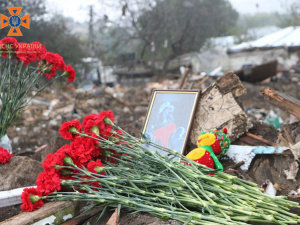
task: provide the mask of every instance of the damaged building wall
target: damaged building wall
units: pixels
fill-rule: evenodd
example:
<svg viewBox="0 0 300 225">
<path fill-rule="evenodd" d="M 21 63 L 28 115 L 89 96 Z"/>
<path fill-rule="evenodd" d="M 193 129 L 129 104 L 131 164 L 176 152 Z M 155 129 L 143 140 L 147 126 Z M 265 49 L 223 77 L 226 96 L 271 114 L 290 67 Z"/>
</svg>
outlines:
<svg viewBox="0 0 300 225">
<path fill-rule="evenodd" d="M 299 51 L 289 53 L 286 49 L 282 48 L 272 48 L 274 49 L 263 50 L 259 50 L 247 51 L 230 54 L 228 54 L 228 60 L 222 60 L 222 64 L 223 70 L 236 70 L 240 69 L 243 65 L 249 64 L 258 65 L 274 60 L 277 60 L 279 64 L 280 65 L 286 68 L 290 68 L 294 65 L 296 65 L 299 59 Z"/>
<path fill-rule="evenodd" d="M 260 65 L 273 60 L 277 60 L 279 65 L 285 68 L 289 68 L 297 64 L 299 60 L 300 51 L 289 52 L 284 48 L 277 48 L 261 50 L 246 51 L 228 54 L 226 52 L 226 48 L 224 48 L 219 46 L 204 50 L 201 50 L 199 54 L 195 54 L 190 60 L 190 64 L 192 65 L 192 73 L 204 72 L 208 73 L 221 65 L 223 71 L 236 70 L 241 69 L 243 65 L 250 65 L 248 64 L 256 65 Z"/>
</svg>

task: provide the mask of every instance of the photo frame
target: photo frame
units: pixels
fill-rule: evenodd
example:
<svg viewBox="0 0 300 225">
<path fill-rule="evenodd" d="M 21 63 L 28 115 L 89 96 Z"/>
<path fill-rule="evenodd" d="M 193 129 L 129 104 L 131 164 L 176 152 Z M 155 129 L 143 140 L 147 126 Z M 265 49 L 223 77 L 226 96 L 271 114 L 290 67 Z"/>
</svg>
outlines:
<svg viewBox="0 0 300 225">
<path fill-rule="evenodd" d="M 143 129 L 143 133 L 146 138 L 159 145 L 175 150 L 180 153 L 184 154 L 194 116 L 199 98 L 201 94 L 200 90 L 154 90 L 152 95 Z M 151 146 L 147 146 L 154 151 L 160 151 L 156 148 Z"/>
</svg>

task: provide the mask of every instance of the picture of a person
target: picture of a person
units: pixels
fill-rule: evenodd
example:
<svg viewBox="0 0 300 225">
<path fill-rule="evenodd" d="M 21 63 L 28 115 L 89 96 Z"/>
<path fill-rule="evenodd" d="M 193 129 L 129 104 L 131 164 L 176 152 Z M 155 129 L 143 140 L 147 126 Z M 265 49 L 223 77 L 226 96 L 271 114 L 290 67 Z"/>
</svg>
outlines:
<svg viewBox="0 0 300 225">
<path fill-rule="evenodd" d="M 156 121 L 155 125 L 151 125 L 148 129 L 145 134 L 147 138 L 155 143 L 160 145 L 164 147 L 171 148 L 175 150 L 180 150 L 181 147 L 184 140 L 185 133 L 185 129 L 182 127 L 176 128 L 176 125 L 174 119 L 174 113 L 175 107 L 170 103 L 172 102 L 166 102 L 161 105 L 160 106 L 157 114 Z"/>
<path fill-rule="evenodd" d="M 196 104 L 199 93 L 199 91 L 184 91 L 155 90 L 152 97 L 147 114 L 143 131 L 144 137 L 157 145 L 171 149 L 183 154 L 187 138 L 187 134 L 190 128 L 191 123 L 195 109 Z M 166 152 L 162 151 L 154 145 L 146 144 L 147 147 L 154 151 L 160 152 L 162 154 L 167 154 Z"/>
</svg>

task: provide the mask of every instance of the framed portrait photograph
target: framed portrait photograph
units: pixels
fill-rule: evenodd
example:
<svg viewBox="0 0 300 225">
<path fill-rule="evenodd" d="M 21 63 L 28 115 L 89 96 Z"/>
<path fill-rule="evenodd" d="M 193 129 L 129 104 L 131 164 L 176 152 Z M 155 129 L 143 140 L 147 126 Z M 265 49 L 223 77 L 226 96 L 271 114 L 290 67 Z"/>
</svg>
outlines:
<svg viewBox="0 0 300 225">
<path fill-rule="evenodd" d="M 143 130 L 143 133 L 147 139 L 159 145 L 175 150 L 183 155 L 194 115 L 200 95 L 200 90 L 153 90 L 152 97 L 149 106 Z M 156 147 L 148 146 L 151 150 L 160 151 Z"/>
</svg>

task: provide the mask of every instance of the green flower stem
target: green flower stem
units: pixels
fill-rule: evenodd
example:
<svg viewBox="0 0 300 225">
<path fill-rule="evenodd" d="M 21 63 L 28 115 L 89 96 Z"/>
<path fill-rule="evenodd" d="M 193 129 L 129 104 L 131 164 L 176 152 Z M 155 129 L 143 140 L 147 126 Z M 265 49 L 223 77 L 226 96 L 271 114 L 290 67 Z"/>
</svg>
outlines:
<svg viewBox="0 0 300 225">
<path fill-rule="evenodd" d="M 62 184 L 71 186 L 76 192 L 69 194 L 56 194 L 53 199 L 81 201 L 86 200 L 92 201 L 96 204 L 117 208 L 119 204 L 132 210 L 146 212 L 161 218 L 172 218 L 184 222 L 198 224 L 246 224 L 245 222 L 269 222 L 280 224 L 292 224 L 298 221 L 300 217 L 287 211 L 292 206 L 297 208 L 298 203 L 293 203 L 282 197 L 273 197 L 265 195 L 254 183 L 242 180 L 236 177 L 206 167 L 186 158 L 173 150 L 159 147 L 173 157 L 177 157 L 192 165 L 186 165 L 179 161 L 170 159 L 148 149 L 144 144 L 150 142 L 135 138 L 123 132 L 123 136 L 117 132 L 111 131 L 116 136 L 107 140 L 101 136 L 92 138 L 99 141 L 99 145 L 108 159 L 112 158 L 119 163 L 116 165 L 109 163 L 103 168 L 106 174 L 102 175 L 90 172 L 85 169 L 74 166 L 66 167 L 78 172 L 73 175 L 77 180 L 62 181 Z M 89 186 L 95 181 L 101 184 L 100 188 Z M 109 150 L 113 150 L 119 154 L 114 154 Z M 87 193 L 78 193 L 79 189 Z M 86 137 L 90 136 L 86 134 L 79 134 Z M 85 176 L 91 179 L 81 178 Z M 211 173 L 216 174 L 211 177 Z"/>
<path fill-rule="evenodd" d="M 1 66 L 0 92 L 0 98 L 2 102 L 0 113 L 0 137 L 6 134 L 8 128 L 13 121 L 22 113 L 29 102 L 41 91 L 47 86 L 56 80 L 59 76 L 57 76 L 49 81 L 46 85 L 36 90 L 36 92 L 31 98 L 27 98 L 28 93 L 33 89 L 38 80 L 42 78 L 44 72 L 38 72 L 38 68 L 33 68 L 29 66 L 23 66 L 23 63 L 21 62 L 12 61 L 10 53 L 7 59 L 2 59 L 4 66 Z"/>
</svg>

